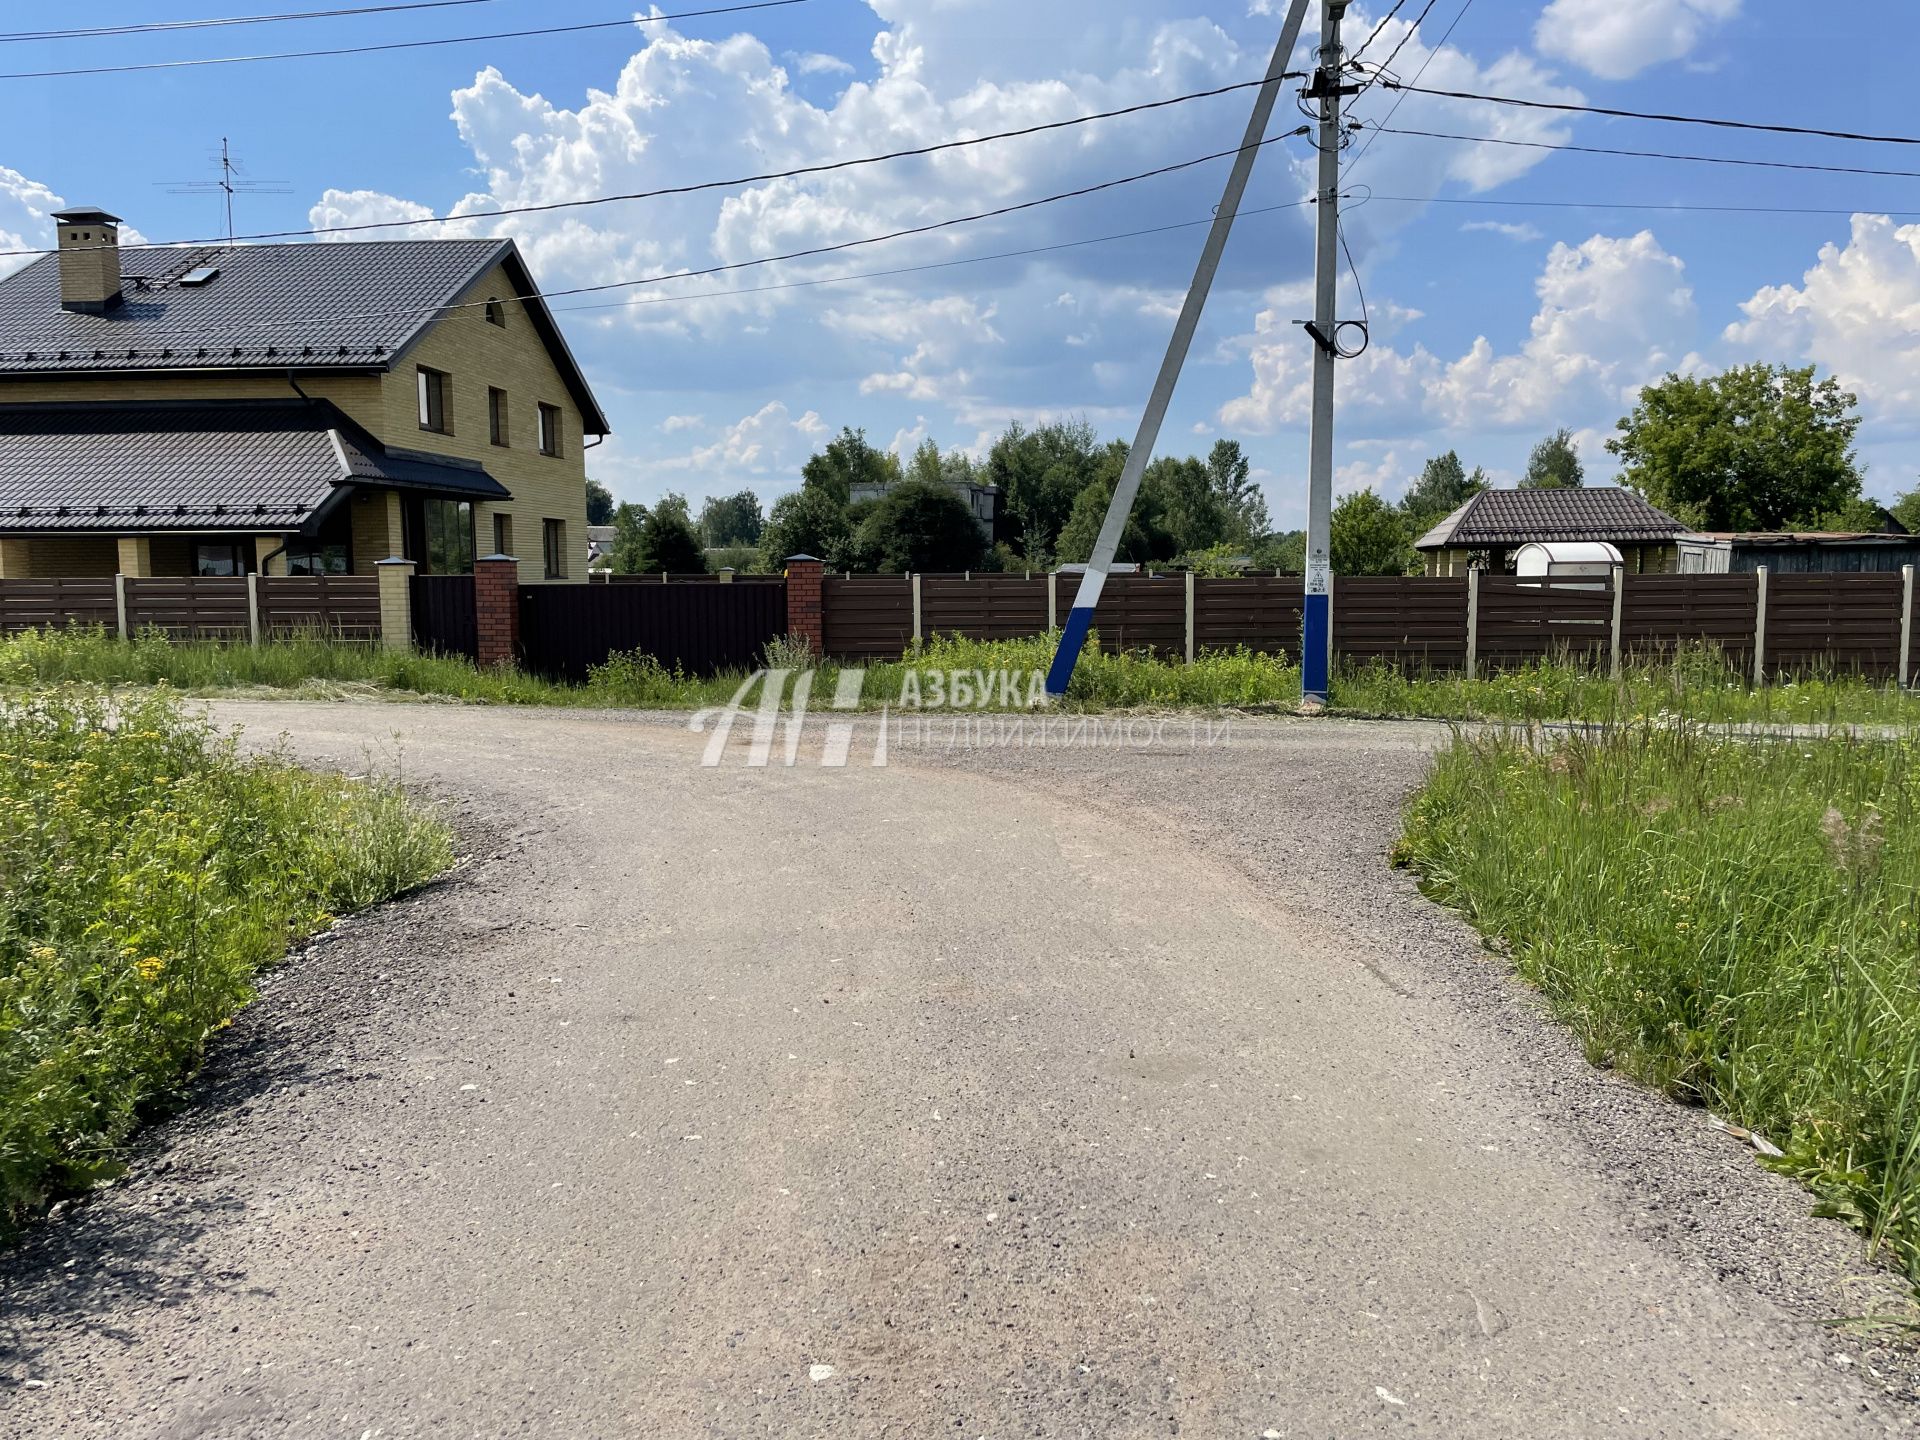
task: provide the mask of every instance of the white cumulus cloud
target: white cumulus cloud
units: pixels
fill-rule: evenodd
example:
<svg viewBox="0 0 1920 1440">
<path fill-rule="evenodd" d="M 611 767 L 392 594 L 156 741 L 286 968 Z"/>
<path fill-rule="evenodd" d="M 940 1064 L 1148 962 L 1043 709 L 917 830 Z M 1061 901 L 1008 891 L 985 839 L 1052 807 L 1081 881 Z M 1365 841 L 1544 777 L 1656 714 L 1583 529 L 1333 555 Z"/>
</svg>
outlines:
<svg viewBox="0 0 1920 1440">
<path fill-rule="evenodd" d="M 1540 52 L 1576 65 L 1601 79 L 1624 80 L 1652 66 L 1687 57 L 1708 34 L 1734 17 L 1740 10 L 1741 0 L 1553 0 L 1542 13 L 1535 27 L 1535 43 Z"/>
</svg>

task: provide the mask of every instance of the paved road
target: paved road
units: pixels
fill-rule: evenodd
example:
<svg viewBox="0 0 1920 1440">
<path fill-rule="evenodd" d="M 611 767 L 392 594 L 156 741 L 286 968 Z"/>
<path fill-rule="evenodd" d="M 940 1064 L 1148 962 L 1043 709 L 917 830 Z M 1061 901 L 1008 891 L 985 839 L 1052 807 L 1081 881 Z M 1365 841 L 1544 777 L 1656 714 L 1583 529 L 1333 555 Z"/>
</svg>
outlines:
<svg viewBox="0 0 1920 1440">
<path fill-rule="evenodd" d="M 1381 857 L 1396 807 L 1437 735 L 1424 728 L 1242 723 L 1228 748 L 961 752 L 895 743 L 889 767 L 819 768 L 810 736 L 796 768 L 699 767 L 703 738 L 658 718 L 413 706 L 226 704 L 221 714 L 326 765 L 393 764 L 444 795 L 478 854 L 434 891 L 352 923 L 281 971 L 220 1047 L 191 1110 L 151 1134 L 127 1181 L 48 1225 L 0 1267 L 7 1347 L 0 1431 L 17 1436 L 1201 1436 L 1829 1436 L 1900 1432 L 1910 1421 L 1867 1371 L 1887 1362 L 1806 1318 L 1861 1295 L 1853 1242 L 1694 1117 L 1600 1075 Z"/>
</svg>

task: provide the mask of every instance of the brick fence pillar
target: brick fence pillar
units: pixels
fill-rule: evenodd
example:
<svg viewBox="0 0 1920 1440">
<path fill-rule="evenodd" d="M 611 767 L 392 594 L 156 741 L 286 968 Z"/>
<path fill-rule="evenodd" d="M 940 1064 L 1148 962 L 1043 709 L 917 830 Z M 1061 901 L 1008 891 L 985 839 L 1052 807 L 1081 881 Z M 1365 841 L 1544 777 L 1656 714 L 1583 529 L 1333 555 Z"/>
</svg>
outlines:
<svg viewBox="0 0 1920 1440">
<path fill-rule="evenodd" d="M 476 560 L 474 574 L 479 665 L 488 668 L 513 665 L 518 659 L 519 625 L 519 563 L 516 558 L 496 554 Z"/>
<path fill-rule="evenodd" d="M 786 566 L 787 624 L 789 634 L 806 637 L 816 654 L 824 654 L 823 568 L 819 559 L 803 554 L 788 557 Z"/>
<path fill-rule="evenodd" d="M 406 650 L 412 648 L 413 638 L 411 626 L 411 582 L 416 570 L 416 562 L 398 557 L 391 557 L 376 562 L 382 647 L 389 650 Z"/>
</svg>

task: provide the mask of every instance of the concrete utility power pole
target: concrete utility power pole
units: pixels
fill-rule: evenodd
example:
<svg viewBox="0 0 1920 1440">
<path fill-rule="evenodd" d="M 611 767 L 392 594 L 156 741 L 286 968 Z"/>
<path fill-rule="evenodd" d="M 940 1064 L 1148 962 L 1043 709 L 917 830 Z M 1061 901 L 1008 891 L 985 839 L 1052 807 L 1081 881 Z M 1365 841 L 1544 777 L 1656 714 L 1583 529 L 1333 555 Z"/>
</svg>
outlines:
<svg viewBox="0 0 1920 1440">
<path fill-rule="evenodd" d="M 1045 684 L 1048 694 L 1065 694 L 1107 576 L 1195 332 L 1286 73 L 1286 66 L 1302 30 L 1309 0 L 1292 0 L 1276 47 L 1256 99 L 1242 145 L 1235 159 L 1175 329 L 1068 617 Z M 1347 0 L 1328 0 L 1334 10 L 1344 10 Z"/>
<path fill-rule="evenodd" d="M 1335 404 L 1335 367 L 1339 357 L 1337 299 L 1342 98 L 1359 87 L 1344 85 L 1341 27 L 1348 0 L 1324 0 L 1318 67 L 1305 97 L 1319 101 L 1315 315 L 1307 330 L 1314 342 L 1302 661 L 1302 701 L 1325 705 L 1329 697 L 1332 635 L 1332 584 L 1330 554 Z"/>
</svg>

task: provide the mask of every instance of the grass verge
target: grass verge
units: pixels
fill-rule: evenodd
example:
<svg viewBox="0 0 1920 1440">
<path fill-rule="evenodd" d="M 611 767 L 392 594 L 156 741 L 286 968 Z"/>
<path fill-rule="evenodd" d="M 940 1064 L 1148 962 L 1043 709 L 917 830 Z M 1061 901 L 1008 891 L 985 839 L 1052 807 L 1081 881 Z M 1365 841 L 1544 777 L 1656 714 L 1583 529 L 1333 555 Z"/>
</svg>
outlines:
<svg viewBox="0 0 1920 1440">
<path fill-rule="evenodd" d="M 1860 741 L 1839 735 L 1787 742 L 1726 739 L 1685 725 L 1636 723 L 1552 742 L 1518 731 L 1457 739 L 1410 808 L 1398 858 L 1415 868 L 1428 895 L 1462 910 L 1483 933 L 1504 943 L 1520 973 L 1540 987 L 1582 1040 L 1589 1057 L 1762 1133 L 1785 1152 L 1775 1163 L 1813 1188 L 1822 1212 L 1846 1219 L 1920 1284 L 1920 940 L 1920 738 Z"/>
<path fill-rule="evenodd" d="M 335 916 L 415 887 L 452 863 L 452 841 L 445 827 L 412 809 L 396 785 L 320 776 L 275 759 L 247 759 L 163 694 L 133 694 L 110 701 L 95 688 L 66 687 L 0 708 L 0 1230 L 55 1196 L 117 1172 L 118 1148 L 142 1117 L 177 1094 L 208 1040 L 252 995 L 252 977 L 300 936 L 325 927 Z"/>
</svg>

